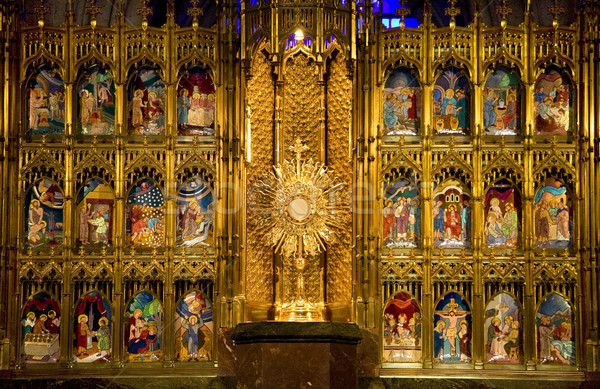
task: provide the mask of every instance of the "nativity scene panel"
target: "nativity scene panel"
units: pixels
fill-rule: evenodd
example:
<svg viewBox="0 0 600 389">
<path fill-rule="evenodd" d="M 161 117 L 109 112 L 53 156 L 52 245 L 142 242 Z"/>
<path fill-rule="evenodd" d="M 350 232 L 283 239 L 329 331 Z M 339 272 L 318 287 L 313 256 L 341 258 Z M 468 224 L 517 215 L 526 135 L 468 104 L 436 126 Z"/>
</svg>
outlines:
<svg viewBox="0 0 600 389">
<path fill-rule="evenodd" d="M 413 74 L 407 69 L 400 68 L 394 70 L 387 79 L 383 91 L 383 109 L 384 135 L 417 135 L 420 126 L 421 108 L 421 90 L 419 82 Z"/>
<path fill-rule="evenodd" d="M 112 350 L 112 311 L 109 302 L 98 292 L 92 291 L 84 296 L 75 307 L 74 316 L 74 326 L 75 332 L 73 342 L 73 354 L 74 362 L 80 363 L 101 362 L 106 362 L 110 361 Z"/>
<path fill-rule="evenodd" d="M 179 135 L 214 135 L 215 115 L 215 85 L 209 71 L 198 67 L 194 67 L 183 74 L 179 81 L 177 89 L 177 126 Z"/>
<path fill-rule="evenodd" d="M 79 133 L 83 135 L 113 135 L 115 132 L 115 87 L 111 74 L 100 66 L 96 65 L 91 67 L 82 73 L 77 84 L 78 108 L 75 112 L 79 113 L 78 122 Z"/>
<path fill-rule="evenodd" d="M 46 178 L 42 178 L 35 183 L 29 191 L 26 198 L 26 229 L 25 233 L 26 239 L 26 245 L 33 247 L 54 247 L 61 246 L 63 242 L 63 206 L 64 198 L 63 193 L 59 186 L 51 180 Z"/>
<path fill-rule="evenodd" d="M 24 308 L 21 322 L 23 346 L 22 349 L 22 360 L 26 363 L 54 363 L 58 361 L 60 354 L 60 340 L 59 342 L 61 319 L 61 311 L 58 303 L 46 292 L 39 292 L 32 297 L 27 303 Z"/>
<path fill-rule="evenodd" d="M 150 179 L 142 179 L 135 184 L 131 189 L 127 198 L 127 221 L 126 228 L 128 240 L 133 246 L 142 247 L 161 247 L 164 243 L 164 209 L 165 203 L 162 188 L 158 186 Z"/>
<path fill-rule="evenodd" d="M 212 342 L 214 330 L 214 326 L 212 305 L 206 295 L 199 291 L 189 291 L 180 301 L 176 309 L 176 317 L 174 326 L 176 347 L 177 360 L 184 361 L 208 361 L 213 359 L 213 347 Z"/>
<path fill-rule="evenodd" d="M 27 127 L 28 133 L 32 135 L 50 134 L 64 134 L 65 122 L 65 87 L 62 78 L 54 68 L 42 66 L 31 75 L 27 84 L 27 101 L 26 105 L 28 113 L 27 118 Z"/>
<path fill-rule="evenodd" d="M 181 186 L 177 196 L 178 219 L 177 226 L 177 244 L 181 246 L 192 247 L 200 247 L 212 245 L 213 241 L 214 203 L 213 195 L 210 187 L 199 178 L 196 177 Z"/>
<path fill-rule="evenodd" d="M 163 356 L 162 348 L 163 344 L 162 338 L 163 334 L 163 311 L 161 303 L 149 292 L 143 291 L 135 296 L 126 307 L 125 314 L 125 323 L 128 323 L 125 335 L 125 360 L 129 362 L 149 362 L 162 360 Z"/>
<path fill-rule="evenodd" d="M 433 95 L 433 126 L 437 134 L 452 134 L 465 135 L 470 133 L 470 108 L 471 91 L 469 81 L 464 71 L 454 67 L 450 67 L 443 71 L 436 81 L 434 86 Z"/>
<path fill-rule="evenodd" d="M 386 304 L 384 311 L 384 351 L 383 362 L 420 362 L 422 354 L 421 352 L 422 342 L 422 314 L 419 304 L 408 294 L 404 292 L 399 292 Z"/>
</svg>

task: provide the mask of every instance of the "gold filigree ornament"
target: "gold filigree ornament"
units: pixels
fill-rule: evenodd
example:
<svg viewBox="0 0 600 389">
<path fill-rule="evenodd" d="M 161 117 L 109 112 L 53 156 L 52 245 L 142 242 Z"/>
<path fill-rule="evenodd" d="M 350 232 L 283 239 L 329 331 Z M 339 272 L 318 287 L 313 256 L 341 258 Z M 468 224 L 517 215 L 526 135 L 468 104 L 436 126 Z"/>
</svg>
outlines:
<svg viewBox="0 0 600 389">
<path fill-rule="evenodd" d="M 276 252 L 284 256 L 284 266 L 293 266 L 297 271 L 296 289 L 294 301 L 283 305 L 278 319 L 282 321 L 318 321 L 323 320 L 324 301 L 310 302 L 306 300 L 304 292 L 304 270 L 306 266 L 306 259 L 326 251 L 326 245 L 334 241 L 343 227 L 349 210 L 349 203 L 344 183 L 334 184 L 333 172 L 320 162 L 302 161 L 301 154 L 309 148 L 298 138 L 289 149 L 296 154 L 295 161 L 284 160 L 282 164 L 275 166 L 273 172 L 265 176 L 249 193 L 249 207 L 255 218 L 259 234 L 265 243 L 275 248 Z"/>
</svg>

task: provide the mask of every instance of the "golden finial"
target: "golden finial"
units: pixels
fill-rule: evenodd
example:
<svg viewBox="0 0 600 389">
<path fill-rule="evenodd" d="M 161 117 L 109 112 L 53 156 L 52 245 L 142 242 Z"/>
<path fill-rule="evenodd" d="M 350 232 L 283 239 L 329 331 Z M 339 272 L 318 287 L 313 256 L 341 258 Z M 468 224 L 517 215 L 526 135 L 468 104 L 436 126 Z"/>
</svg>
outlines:
<svg viewBox="0 0 600 389">
<path fill-rule="evenodd" d="M 54 258 L 55 254 L 55 248 L 56 247 L 52 246 L 50 248 L 50 257 L 53 258 Z"/>
<path fill-rule="evenodd" d="M 415 258 L 416 252 L 415 247 L 411 247 L 410 250 L 410 258 L 413 259 Z"/>
<path fill-rule="evenodd" d="M 456 16 L 460 14 L 460 10 L 458 7 L 454 7 L 457 0 L 447 0 L 447 1 L 450 6 L 451 7 L 446 8 L 445 11 L 445 15 L 446 15 L 450 16 L 451 20 L 450 21 L 450 29 L 454 29 L 456 24 L 455 19 Z"/>
<path fill-rule="evenodd" d="M 296 154 L 296 160 L 299 161 L 301 160 L 301 154 L 305 151 L 309 150 L 309 147 L 302 143 L 301 139 L 297 137 L 293 145 L 289 147 L 289 150 Z"/>
<path fill-rule="evenodd" d="M 85 249 L 83 245 L 82 244 L 79 248 L 79 257 L 82 258 L 85 256 Z"/>
<path fill-rule="evenodd" d="M 144 135 L 143 144 L 144 148 L 147 148 L 148 146 L 148 135 Z"/>
<path fill-rule="evenodd" d="M 40 28 L 44 27 L 45 20 L 45 16 L 50 13 L 50 9 L 47 5 L 47 0 L 40 0 L 39 5 L 34 8 L 34 12 L 38 17 L 38 24 Z"/>
<path fill-rule="evenodd" d="M 557 140 L 556 136 L 552 136 L 551 141 L 551 146 L 553 150 L 555 150 L 557 146 L 558 141 Z"/>
<path fill-rule="evenodd" d="M 107 252 L 107 250 L 106 245 L 102 245 L 101 250 L 101 256 L 102 258 L 106 258 Z"/>
<path fill-rule="evenodd" d="M 506 19 L 508 15 L 512 13 L 512 8 L 507 6 L 506 4 L 506 0 L 499 0 L 499 1 L 501 5 L 496 8 L 496 14 L 497 14 L 501 16 L 501 27 L 504 28 L 506 27 L 507 23 Z"/>
<path fill-rule="evenodd" d="M 569 253 L 570 255 L 568 247 L 565 247 L 564 249 L 563 256 L 565 260 L 568 260 L 569 258 Z"/>
<path fill-rule="evenodd" d="M 399 146 L 400 148 L 404 148 L 405 146 L 405 139 L 404 135 L 401 135 L 399 139 Z"/>
<path fill-rule="evenodd" d="M 444 249 L 445 248 L 441 247 L 439 249 L 439 256 L 443 258 L 444 256 Z"/>
<path fill-rule="evenodd" d="M 184 258 L 186 257 L 186 246 L 182 246 L 181 253 L 181 257 Z"/>
<path fill-rule="evenodd" d="M 130 255 L 133 259 L 136 255 L 136 252 L 135 247 L 131 247 L 130 254 Z"/>
<path fill-rule="evenodd" d="M 546 260 L 547 258 L 546 248 L 542 248 L 542 250 L 541 255 L 543 260 Z"/>
<path fill-rule="evenodd" d="M 500 140 L 500 145 L 501 149 L 504 149 L 506 145 L 505 139 L 505 135 L 501 135 Z"/>
<path fill-rule="evenodd" d="M 28 246 L 27 251 L 27 255 L 29 259 L 31 259 L 33 255 L 33 250 L 31 246 Z"/>
<path fill-rule="evenodd" d="M 461 246 L 460 255 L 460 259 L 464 261 L 465 259 L 466 261 L 466 250 L 465 246 Z"/>
<path fill-rule="evenodd" d="M 564 8 L 560 6 L 558 6 L 556 0 L 554 0 L 554 5 L 550 6 L 548 9 L 548 13 L 553 15 L 553 27 L 556 28 L 558 27 L 558 17 L 565 12 Z"/>
<path fill-rule="evenodd" d="M 400 23 L 400 27 L 403 28 L 405 27 L 405 17 L 409 15 L 410 15 L 410 9 L 409 7 L 405 7 L 406 0 L 399 0 L 398 3 L 400 4 L 400 8 L 395 9 L 395 14 L 400 17 L 401 17 Z"/>
<path fill-rule="evenodd" d="M 516 247 L 513 247 L 511 253 L 511 258 L 514 262 L 517 258 L 517 251 Z"/>
<path fill-rule="evenodd" d="M 142 27 L 145 31 L 148 25 L 148 20 L 151 15 L 152 15 L 153 11 L 151 7 L 148 7 L 149 0 L 139 0 L 142 6 L 137 9 L 137 14 L 141 16 L 143 19 L 142 23 Z"/>
<path fill-rule="evenodd" d="M 495 260 L 495 250 L 494 246 L 491 246 L 490 249 L 490 253 L 489 255 L 491 260 Z"/>
<path fill-rule="evenodd" d="M 97 15 L 102 13 L 102 10 L 97 4 L 99 0 L 89 0 L 90 6 L 89 6 L 85 8 L 85 12 L 89 15 L 90 15 L 90 24 L 92 28 L 95 28 L 97 23 L 96 21 Z"/>
<path fill-rule="evenodd" d="M 156 246 L 152 248 L 152 253 L 151 257 L 152 259 L 156 259 L 157 258 L 158 250 Z"/>
<path fill-rule="evenodd" d="M 189 0 L 192 5 L 192 6 L 187 12 L 188 16 L 192 16 L 193 20 L 192 26 L 195 31 L 199 26 L 198 19 L 199 16 L 203 15 L 203 11 L 202 9 L 198 7 L 200 0 Z"/>
</svg>

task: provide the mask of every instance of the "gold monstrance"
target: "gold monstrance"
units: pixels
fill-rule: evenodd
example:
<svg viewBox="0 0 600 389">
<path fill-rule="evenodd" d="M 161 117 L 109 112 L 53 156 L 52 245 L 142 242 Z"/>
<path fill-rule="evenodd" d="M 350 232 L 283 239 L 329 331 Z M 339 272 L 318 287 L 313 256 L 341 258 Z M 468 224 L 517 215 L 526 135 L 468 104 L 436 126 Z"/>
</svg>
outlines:
<svg viewBox="0 0 600 389">
<path fill-rule="evenodd" d="M 298 137 L 290 149 L 295 155 L 294 161 L 284 160 L 282 164 L 274 167 L 274 172 L 268 175 L 249 193 L 249 205 L 260 227 L 259 232 L 267 244 L 273 246 L 276 252 L 284 256 L 284 266 L 293 266 L 297 271 L 296 289 L 293 302 L 284 303 L 281 308 L 281 313 L 277 319 L 283 321 L 318 321 L 323 320 L 324 301 L 310 302 L 306 299 L 304 291 L 304 273 L 307 258 L 314 256 L 326 250 L 326 244 L 334 240 L 337 232 L 344 228 L 348 212 L 348 202 L 343 183 L 334 184 L 333 174 L 323 163 L 302 160 L 301 154 L 308 149 Z"/>
</svg>

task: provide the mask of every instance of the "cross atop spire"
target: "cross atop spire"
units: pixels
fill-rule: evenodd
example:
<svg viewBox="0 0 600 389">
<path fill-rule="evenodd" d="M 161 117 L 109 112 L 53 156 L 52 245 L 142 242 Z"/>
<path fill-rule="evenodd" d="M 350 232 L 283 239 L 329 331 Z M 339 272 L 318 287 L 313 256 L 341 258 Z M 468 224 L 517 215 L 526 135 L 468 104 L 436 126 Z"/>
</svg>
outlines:
<svg viewBox="0 0 600 389">
<path fill-rule="evenodd" d="M 558 17 L 565 12 L 565 11 L 564 7 L 558 6 L 556 0 L 554 0 L 554 5 L 549 7 L 548 9 L 548 13 L 553 15 L 553 25 L 555 28 L 558 27 Z"/>
<path fill-rule="evenodd" d="M 149 4 L 150 0 L 139 0 L 142 6 L 137 8 L 137 14 L 141 16 L 142 16 L 143 20 L 142 22 L 142 26 L 145 30 L 148 24 L 148 19 L 150 15 L 152 15 L 153 11 L 151 7 L 148 7 L 148 2 Z"/>
<path fill-rule="evenodd" d="M 406 0 L 399 0 L 398 3 L 400 4 L 400 8 L 395 9 L 395 14 L 400 17 L 401 17 L 400 26 L 403 27 L 405 26 L 405 17 L 409 15 L 410 15 L 410 8 L 406 7 L 405 6 Z"/>
<path fill-rule="evenodd" d="M 198 25 L 198 17 L 203 15 L 203 11 L 199 6 L 199 4 L 200 0 L 189 0 L 192 6 L 189 10 L 188 8 L 187 14 L 193 18 L 193 22 L 192 24 L 194 29 L 197 29 Z"/>
<path fill-rule="evenodd" d="M 309 147 L 302 143 L 301 139 L 297 137 L 293 145 L 289 147 L 289 150 L 293 152 L 296 156 L 296 160 L 298 163 L 301 159 L 301 154 L 305 151 L 309 150 Z"/>
<path fill-rule="evenodd" d="M 50 9 L 47 5 L 47 0 L 39 0 L 39 5 L 34 8 L 34 13 L 38 15 L 38 25 L 43 28 L 45 20 L 45 16 L 50 13 Z"/>
<path fill-rule="evenodd" d="M 447 15 L 451 17 L 450 26 L 452 29 L 455 25 L 455 17 L 460 14 L 460 8 L 456 7 L 455 5 L 457 0 L 447 0 L 447 1 L 450 6 L 451 7 L 446 8 L 445 11 L 445 15 Z"/>
</svg>

